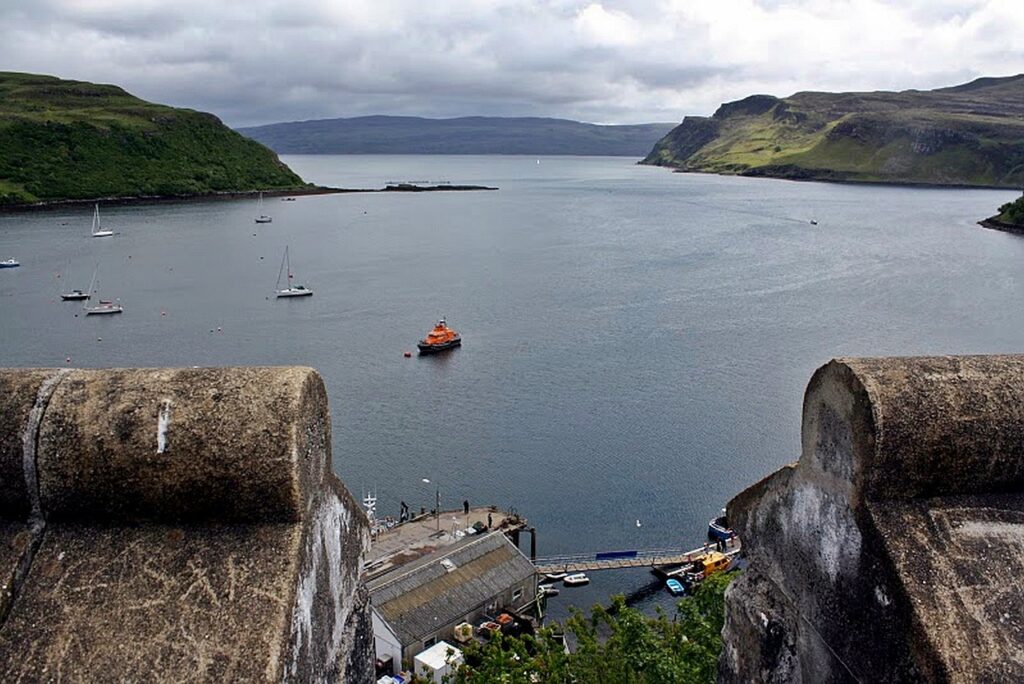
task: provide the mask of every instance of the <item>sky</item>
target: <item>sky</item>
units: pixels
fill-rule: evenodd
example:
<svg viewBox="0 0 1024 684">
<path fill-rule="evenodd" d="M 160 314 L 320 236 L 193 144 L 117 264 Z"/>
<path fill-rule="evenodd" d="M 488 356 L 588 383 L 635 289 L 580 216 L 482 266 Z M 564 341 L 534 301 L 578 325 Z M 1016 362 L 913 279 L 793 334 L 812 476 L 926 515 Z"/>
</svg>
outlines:
<svg viewBox="0 0 1024 684">
<path fill-rule="evenodd" d="M 601 0 L 187 0 L 0 0 L 0 70 L 33 72 L 118 85 L 147 100 L 213 112 L 231 126 L 374 114 L 428 116 L 551 116 L 601 123 L 676 122 L 686 115 L 709 115 L 722 103 L 758 92 L 782 96 L 803 90 L 930 89 L 983 77 L 1024 73 L 1024 6 L 1020 0 Z"/>
</svg>

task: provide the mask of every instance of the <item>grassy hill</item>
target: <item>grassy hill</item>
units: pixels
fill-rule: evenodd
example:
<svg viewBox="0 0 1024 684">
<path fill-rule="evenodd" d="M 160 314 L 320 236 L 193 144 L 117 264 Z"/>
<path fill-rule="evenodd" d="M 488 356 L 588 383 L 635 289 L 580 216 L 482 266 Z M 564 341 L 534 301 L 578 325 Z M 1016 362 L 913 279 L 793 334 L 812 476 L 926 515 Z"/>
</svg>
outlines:
<svg viewBox="0 0 1024 684">
<path fill-rule="evenodd" d="M 145 102 L 117 87 L 22 73 L 0 72 L 0 206 L 55 200 L 142 196 L 182 196 L 261 189 L 298 188 L 306 185 L 267 148 L 232 131 L 213 115 Z"/>
<path fill-rule="evenodd" d="M 1024 75 L 1004 78 L 983 78 L 961 86 L 928 91 L 844 93 L 801 92 L 783 99 L 761 94 L 723 105 L 710 117 L 688 117 L 655 145 L 642 163 L 673 167 L 681 170 L 798 179 L 1003 187 L 1020 187 L 1024 182 Z"/>
<path fill-rule="evenodd" d="M 487 154 L 640 156 L 672 128 L 672 124 L 601 125 L 549 118 L 468 117 L 448 119 L 431 119 L 416 117 L 368 116 L 274 124 L 237 130 L 282 154 Z"/>
</svg>

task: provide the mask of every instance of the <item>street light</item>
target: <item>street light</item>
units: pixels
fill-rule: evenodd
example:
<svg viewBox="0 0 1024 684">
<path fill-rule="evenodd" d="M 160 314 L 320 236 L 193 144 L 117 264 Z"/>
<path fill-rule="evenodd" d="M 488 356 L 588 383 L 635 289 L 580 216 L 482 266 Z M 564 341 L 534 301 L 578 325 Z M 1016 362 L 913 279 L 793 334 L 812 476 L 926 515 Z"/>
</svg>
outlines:
<svg viewBox="0 0 1024 684">
<path fill-rule="evenodd" d="M 436 489 L 435 496 L 435 515 L 437 531 L 440 532 L 439 524 L 440 506 L 440 502 L 439 485 L 435 485 Z M 431 480 L 427 478 L 422 478 L 422 482 L 427 484 L 431 484 Z"/>
</svg>

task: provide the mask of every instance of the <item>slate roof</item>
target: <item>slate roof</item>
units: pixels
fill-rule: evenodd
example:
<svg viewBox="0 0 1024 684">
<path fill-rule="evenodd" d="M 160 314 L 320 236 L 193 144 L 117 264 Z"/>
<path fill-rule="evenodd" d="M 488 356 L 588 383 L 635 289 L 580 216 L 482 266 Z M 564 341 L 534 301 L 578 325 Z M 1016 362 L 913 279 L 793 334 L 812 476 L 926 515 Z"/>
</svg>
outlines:
<svg viewBox="0 0 1024 684">
<path fill-rule="evenodd" d="M 456 621 L 502 593 L 530 578 L 534 573 L 534 566 L 501 531 L 495 531 L 480 538 L 472 538 L 441 553 L 434 554 L 370 582 L 371 605 L 394 630 L 403 645 L 417 641 L 438 628 Z M 454 571 L 448 572 L 441 562 L 444 558 L 455 564 Z"/>
</svg>

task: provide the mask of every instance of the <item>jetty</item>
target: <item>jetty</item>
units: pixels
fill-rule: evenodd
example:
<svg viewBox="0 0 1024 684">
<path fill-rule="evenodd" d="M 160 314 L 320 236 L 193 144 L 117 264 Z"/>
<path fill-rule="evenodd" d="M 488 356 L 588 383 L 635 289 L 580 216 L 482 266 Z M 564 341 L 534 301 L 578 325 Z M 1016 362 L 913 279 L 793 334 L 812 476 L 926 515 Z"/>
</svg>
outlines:
<svg viewBox="0 0 1024 684">
<path fill-rule="evenodd" d="M 710 542 L 700 547 L 687 551 L 677 549 L 657 549 L 597 552 L 540 557 L 533 560 L 537 573 L 545 575 L 549 574 L 585 572 L 631 568 L 649 568 L 656 574 L 667 577 L 672 575 L 672 569 L 687 564 L 700 557 L 718 549 L 714 543 Z M 741 545 L 739 539 L 735 537 L 726 544 L 724 554 L 731 559 L 739 555 Z"/>
</svg>

